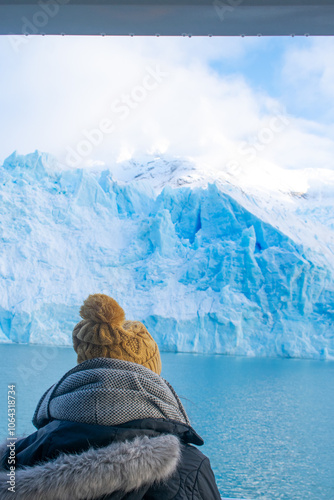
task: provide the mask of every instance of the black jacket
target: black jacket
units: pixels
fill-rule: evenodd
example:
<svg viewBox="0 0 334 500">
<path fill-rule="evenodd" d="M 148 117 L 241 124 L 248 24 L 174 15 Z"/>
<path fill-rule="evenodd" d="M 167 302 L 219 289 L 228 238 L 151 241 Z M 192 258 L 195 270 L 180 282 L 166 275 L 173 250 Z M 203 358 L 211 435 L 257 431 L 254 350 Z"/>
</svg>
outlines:
<svg viewBox="0 0 334 500">
<path fill-rule="evenodd" d="M 16 485 L 15 496 L 8 489 L 5 478 L 8 474 L 10 448 L 7 441 L 0 451 L 2 458 L 0 477 L 0 497 L 4 500 L 11 498 L 18 500 L 161 500 L 219 500 L 220 496 L 208 458 L 191 444 L 202 445 L 203 441 L 189 425 L 166 419 L 147 418 L 113 426 L 92 425 L 61 420 L 53 420 L 33 434 L 15 443 L 16 473 L 15 481 Z"/>
</svg>

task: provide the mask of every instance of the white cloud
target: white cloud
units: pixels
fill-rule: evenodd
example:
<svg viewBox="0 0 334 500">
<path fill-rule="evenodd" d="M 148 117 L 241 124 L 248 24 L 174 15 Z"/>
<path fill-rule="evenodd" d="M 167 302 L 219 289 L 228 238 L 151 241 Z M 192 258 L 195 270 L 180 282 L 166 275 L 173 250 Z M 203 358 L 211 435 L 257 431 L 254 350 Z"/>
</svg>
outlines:
<svg viewBox="0 0 334 500">
<path fill-rule="evenodd" d="M 28 153 L 37 148 L 54 154 L 64 161 L 69 158 L 69 149 L 81 155 L 83 166 L 102 161 L 108 163 L 149 152 L 189 157 L 215 168 L 224 169 L 234 162 L 247 169 L 276 165 L 281 168 L 296 169 L 308 167 L 333 168 L 334 141 L 331 132 L 323 125 L 288 115 L 282 103 L 261 92 L 253 90 L 242 76 L 236 74 L 222 78 L 210 68 L 209 62 L 213 60 L 242 60 L 265 39 L 229 38 L 152 38 L 50 37 L 30 38 L 16 53 L 4 36 L 0 41 L 1 66 L 0 97 L 1 114 L 0 131 L 0 152 L 1 160 L 17 148 L 20 153 Z M 297 64 L 298 54 L 296 50 L 287 55 L 284 71 L 289 75 L 289 65 Z M 323 88 L 327 96 L 332 90 L 330 76 L 323 77 Z M 309 60 L 306 53 L 299 63 L 307 75 Z M 92 143 L 87 155 L 83 153 L 87 140 Z M 325 65 L 325 56 L 321 57 L 320 69 Z M 316 74 L 331 74 L 329 69 Z M 291 76 L 289 86 L 297 81 Z M 312 50 L 321 51 L 315 43 Z"/>
<path fill-rule="evenodd" d="M 299 109 L 310 109 L 316 117 L 320 116 L 332 122 L 334 115 L 334 110 L 332 103 L 334 96 L 334 39 L 331 37 L 317 37 L 297 46 L 286 52 L 283 64 L 282 73 L 282 80 L 285 85 L 286 95 L 298 105 Z"/>
</svg>

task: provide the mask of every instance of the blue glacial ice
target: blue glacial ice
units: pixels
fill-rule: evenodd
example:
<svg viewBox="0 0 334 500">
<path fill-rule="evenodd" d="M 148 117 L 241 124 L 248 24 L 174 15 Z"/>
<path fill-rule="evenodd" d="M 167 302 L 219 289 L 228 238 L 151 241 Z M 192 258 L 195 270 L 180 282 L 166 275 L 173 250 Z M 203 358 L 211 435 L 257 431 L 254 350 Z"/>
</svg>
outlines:
<svg viewBox="0 0 334 500">
<path fill-rule="evenodd" d="M 44 153 L 36 152 L 27 156 L 11 155 L 0 169 L 1 222 L 0 297 L 0 341 L 7 342 L 71 345 L 71 330 L 80 319 L 78 312 L 82 301 L 91 293 L 105 293 L 114 297 L 126 311 L 127 318 L 143 321 L 162 350 L 256 356 L 274 356 L 334 359 L 334 288 L 333 269 L 322 262 L 317 255 L 254 213 L 213 183 L 203 186 L 172 187 L 167 184 L 158 194 L 149 183 L 141 181 L 121 182 L 114 179 L 112 169 L 101 171 L 61 168 L 55 159 Z"/>
</svg>

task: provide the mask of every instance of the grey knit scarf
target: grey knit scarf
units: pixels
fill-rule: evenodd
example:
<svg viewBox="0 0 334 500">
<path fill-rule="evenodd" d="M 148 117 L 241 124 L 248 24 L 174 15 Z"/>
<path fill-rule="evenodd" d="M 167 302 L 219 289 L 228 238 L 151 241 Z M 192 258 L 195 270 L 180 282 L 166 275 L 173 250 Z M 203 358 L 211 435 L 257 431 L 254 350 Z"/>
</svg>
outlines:
<svg viewBox="0 0 334 500">
<path fill-rule="evenodd" d="M 55 384 L 47 390 L 38 403 L 33 419 L 33 423 L 38 429 L 53 419 L 68 420 L 83 423 L 111 426 L 134 420 L 153 417 L 170 419 L 184 423 L 189 424 L 189 420 L 180 400 L 171 385 L 157 374 L 147 368 L 137 364 L 116 359 L 104 358 L 97 358 L 83 362 L 69 371 Z"/>
</svg>

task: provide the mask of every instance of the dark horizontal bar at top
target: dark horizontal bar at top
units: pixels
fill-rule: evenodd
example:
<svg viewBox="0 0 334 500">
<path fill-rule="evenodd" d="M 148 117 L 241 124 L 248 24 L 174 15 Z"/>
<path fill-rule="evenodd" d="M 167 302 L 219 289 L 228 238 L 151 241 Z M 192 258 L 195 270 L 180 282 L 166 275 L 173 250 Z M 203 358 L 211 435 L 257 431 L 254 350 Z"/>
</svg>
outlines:
<svg viewBox="0 0 334 500">
<path fill-rule="evenodd" d="M 178 0 L 134 1 L 98 0 L 93 2 L 86 0 L 40 0 L 33 2 L 26 0 L 16 0 L 8 1 L 0 0 L 0 34 L 5 35 L 11 34 L 52 35 L 62 34 L 75 35 L 144 35 L 179 36 L 183 35 L 204 36 L 210 35 L 217 36 L 255 36 L 260 34 L 265 36 L 312 35 L 334 35 L 334 0 L 303 0 L 287 0 L 283 1 L 269 0 L 264 1 L 256 0 Z"/>
<path fill-rule="evenodd" d="M 38 7 L 41 3 L 52 3 L 76 5 L 87 5 L 91 6 L 98 5 L 107 5 L 114 6 L 131 5 L 144 6 L 148 5 L 155 6 L 180 6 L 184 5 L 191 6 L 212 6 L 215 0 L 0 0 L 0 5 L 9 5 L 13 6 L 18 5 L 34 5 Z M 271 6 L 281 7 L 298 6 L 304 7 L 311 6 L 317 7 L 334 5 L 334 0 L 250 0 L 226 0 L 220 2 L 228 6 L 235 7 L 244 6 L 265 8 Z"/>
</svg>

